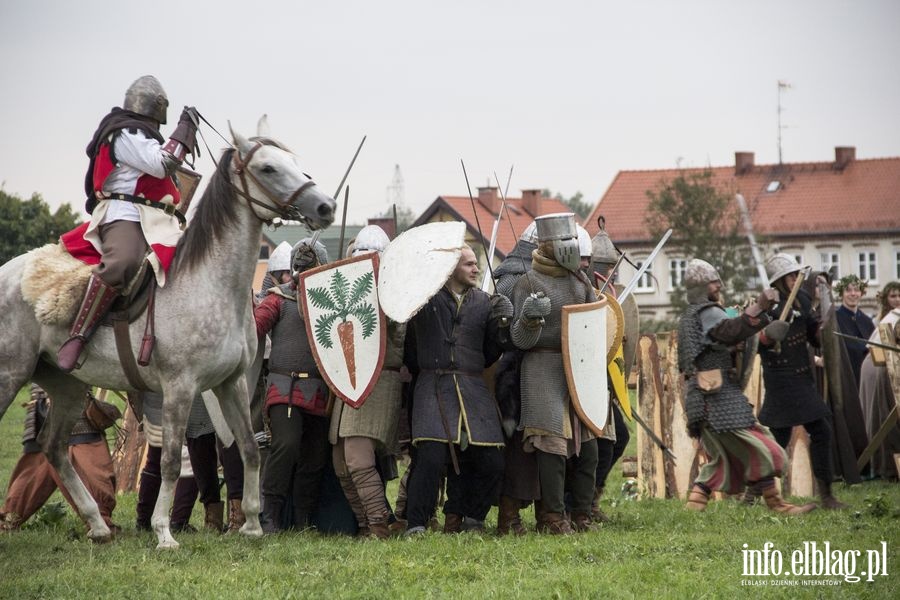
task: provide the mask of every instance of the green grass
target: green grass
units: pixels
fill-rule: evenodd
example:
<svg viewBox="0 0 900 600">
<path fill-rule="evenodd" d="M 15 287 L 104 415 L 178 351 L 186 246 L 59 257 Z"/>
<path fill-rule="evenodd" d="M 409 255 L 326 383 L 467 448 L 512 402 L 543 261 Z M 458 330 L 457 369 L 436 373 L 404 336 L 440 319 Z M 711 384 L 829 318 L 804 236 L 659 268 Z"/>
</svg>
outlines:
<svg viewBox="0 0 900 600">
<path fill-rule="evenodd" d="M 895 554 L 900 540 L 900 485 L 872 482 L 850 488 L 837 484 L 836 491 L 854 508 L 840 513 L 817 511 L 800 518 L 777 517 L 760 506 L 748 508 L 731 501 L 716 502 L 703 514 L 688 513 L 679 501 L 655 500 L 630 501 L 621 492 L 622 476 L 616 468 L 603 501 L 603 508 L 614 520 L 597 532 L 562 538 L 530 534 L 522 538 L 498 538 L 492 534 L 446 536 L 432 532 L 419 539 L 395 539 L 383 542 L 293 533 L 259 539 L 205 534 L 181 534 L 179 551 L 157 552 L 153 535 L 134 531 L 134 494 L 121 495 L 113 518 L 126 529 L 112 544 L 95 545 L 85 539 L 84 527 L 67 506 L 65 516 L 54 525 L 45 519 L 15 533 L 0 535 L 0 598 L 255 598 L 333 597 L 350 598 L 713 598 L 738 596 L 769 597 L 823 597 L 900 598 Z M 888 543 L 889 575 L 873 582 L 843 583 L 837 587 L 775 587 L 772 580 L 800 578 L 755 578 L 770 583 L 765 587 L 742 587 L 742 544 L 759 550 L 768 540 L 787 557 L 805 541 L 827 542 L 841 550 L 878 548 L 882 539 Z M 5 495 L 7 480 L 19 453 L 23 411 L 18 400 L 0 424 L 0 487 Z M 50 502 L 63 500 L 58 494 Z"/>
</svg>

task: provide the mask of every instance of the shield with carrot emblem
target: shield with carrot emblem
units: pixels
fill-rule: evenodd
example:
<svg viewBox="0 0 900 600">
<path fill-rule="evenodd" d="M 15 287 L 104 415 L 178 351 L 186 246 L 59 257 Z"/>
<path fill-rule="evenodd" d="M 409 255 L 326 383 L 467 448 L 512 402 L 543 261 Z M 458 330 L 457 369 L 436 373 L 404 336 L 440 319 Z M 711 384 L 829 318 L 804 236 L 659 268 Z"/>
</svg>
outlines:
<svg viewBox="0 0 900 600">
<path fill-rule="evenodd" d="M 378 257 L 375 252 L 338 261 L 301 273 L 299 277 L 300 307 L 313 353 L 321 375 L 337 396 L 354 408 L 361 406 L 374 387 L 383 365 L 386 342 L 384 316 L 379 306 L 377 290 Z"/>
</svg>

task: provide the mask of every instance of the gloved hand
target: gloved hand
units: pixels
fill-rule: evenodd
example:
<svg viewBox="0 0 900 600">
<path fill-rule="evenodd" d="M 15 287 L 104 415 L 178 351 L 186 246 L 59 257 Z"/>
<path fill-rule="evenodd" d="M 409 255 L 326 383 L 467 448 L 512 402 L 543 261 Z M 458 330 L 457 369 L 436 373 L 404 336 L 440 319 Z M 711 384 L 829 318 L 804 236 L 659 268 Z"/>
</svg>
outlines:
<svg viewBox="0 0 900 600">
<path fill-rule="evenodd" d="M 767 288 L 760 293 L 754 304 L 750 305 L 746 310 L 745 313 L 751 317 L 755 317 L 767 311 L 779 301 L 779 292 L 773 288 Z"/>
<path fill-rule="evenodd" d="M 192 153 L 196 145 L 196 138 L 198 118 L 198 113 L 195 107 L 185 107 L 182 112 L 177 127 L 169 138 L 177 141 L 183 145 L 188 151 Z"/>
<path fill-rule="evenodd" d="M 318 265 L 318 258 L 314 249 L 309 245 L 304 243 L 298 247 L 292 261 L 292 270 L 295 272 L 302 272 L 313 266 Z"/>
<path fill-rule="evenodd" d="M 512 318 L 514 314 L 514 310 L 511 302 L 507 297 L 499 293 L 495 293 L 490 299 L 491 307 L 491 319 L 504 318 Z"/>
<path fill-rule="evenodd" d="M 536 294 L 529 296 L 525 301 L 523 305 L 522 314 L 524 318 L 533 320 L 542 319 L 550 314 L 551 310 L 551 304 L 550 299 L 544 296 L 542 291 Z"/>
<path fill-rule="evenodd" d="M 763 332 L 768 339 L 776 342 L 780 342 L 784 340 L 789 330 L 790 324 L 785 321 L 777 320 L 771 323 L 764 328 Z"/>
</svg>

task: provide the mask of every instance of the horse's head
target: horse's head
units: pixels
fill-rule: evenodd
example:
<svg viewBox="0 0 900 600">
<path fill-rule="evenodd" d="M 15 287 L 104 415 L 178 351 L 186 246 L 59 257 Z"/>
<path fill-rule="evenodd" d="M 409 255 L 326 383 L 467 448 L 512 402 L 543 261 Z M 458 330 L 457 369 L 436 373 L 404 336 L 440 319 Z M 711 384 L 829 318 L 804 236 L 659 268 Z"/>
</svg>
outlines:
<svg viewBox="0 0 900 600">
<path fill-rule="evenodd" d="M 266 222 L 277 216 L 287 219 L 304 221 L 312 230 L 326 228 L 334 221 L 336 202 L 320 190 L 310 176 L 303 172 L 297 157 L 283 145 L 268 136 L 268 128 L 265 116 L 260 119 L 257 137 L 247 138 L 231 129 L 236 150 L 233 160 L 233 170 L 238 179 L 244 196 L 257 216 Z"/>
</svg>

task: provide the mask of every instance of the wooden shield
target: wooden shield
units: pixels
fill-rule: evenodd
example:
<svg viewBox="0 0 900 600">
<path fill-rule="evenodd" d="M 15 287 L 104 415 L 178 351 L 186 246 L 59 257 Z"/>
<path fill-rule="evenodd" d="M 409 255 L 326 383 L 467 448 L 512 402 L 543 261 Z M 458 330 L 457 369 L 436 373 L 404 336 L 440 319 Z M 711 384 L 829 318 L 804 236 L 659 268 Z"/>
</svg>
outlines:
<svg viewBox="0 0 900 600">
<path fill-rule="evenodd" d="M 374 387 L 383 365 L 386 345 L 386 329 L 383 314 L 379 305 L 377 290 L 378 253 L 369 253 L 327 264 L 302 273 L 299 277 L 299 299 L 309 341 L 320 373 L 334 393 L 354 409 L 361 406 Z"/>
<path fill-rule="evenodd" d="M 576 412 L 584 424 L 599 437 L 603 434 L 603 428 L 609 420 L 609 394 L 607 384 L 607 318 L 608 302 L 604 299 L 596 302 L 562 307 L 562 354 L 569 392 Z"/>
</svg>

